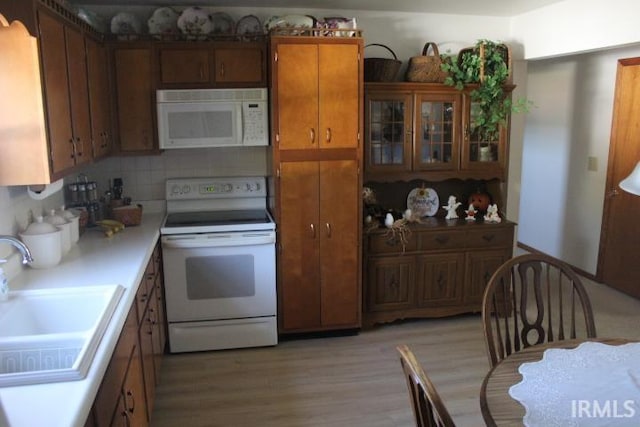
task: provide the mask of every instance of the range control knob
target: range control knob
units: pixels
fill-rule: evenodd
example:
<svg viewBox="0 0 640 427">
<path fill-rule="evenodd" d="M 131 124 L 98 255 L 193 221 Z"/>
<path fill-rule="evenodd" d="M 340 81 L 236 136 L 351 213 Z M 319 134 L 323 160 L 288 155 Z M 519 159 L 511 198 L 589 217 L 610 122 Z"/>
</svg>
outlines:
<svg viewBox="0 0 640 427">
<path fill-rule="evenodd" d="M 184 185 L 182 188 L 182 194 L 188 194 L 190 191 L 190 186 L 188 185 Z"/>
<path fill-rule="evenodd" d="M 174 184 L 171 188 L 171 194 L 174 195 L 178 194 L 180 191 L 180 187 L 176 184 Z"/>
<path fill-rule="evenodd" d="M 230 184 L 225 184 L 224 187 L 224 192 L 227 192 L 228 193 L 233 191 L 233 186 Z"/>
</svg>

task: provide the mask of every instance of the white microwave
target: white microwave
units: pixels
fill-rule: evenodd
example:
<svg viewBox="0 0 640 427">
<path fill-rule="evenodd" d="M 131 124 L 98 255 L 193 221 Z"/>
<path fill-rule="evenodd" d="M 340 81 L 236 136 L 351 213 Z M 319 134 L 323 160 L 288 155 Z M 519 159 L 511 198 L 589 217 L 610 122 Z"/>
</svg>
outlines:
<svg viewBox="0 0 640 427">
<path fill-rule="evenodd" d="M 269 144 L 268 121 L 268 93 L 266 88 L 232 89 L 159 90 L 157 90 L 157 101 L 158 132 L 160 149 L 242 146 L 265 146 Z"/>
</svg>

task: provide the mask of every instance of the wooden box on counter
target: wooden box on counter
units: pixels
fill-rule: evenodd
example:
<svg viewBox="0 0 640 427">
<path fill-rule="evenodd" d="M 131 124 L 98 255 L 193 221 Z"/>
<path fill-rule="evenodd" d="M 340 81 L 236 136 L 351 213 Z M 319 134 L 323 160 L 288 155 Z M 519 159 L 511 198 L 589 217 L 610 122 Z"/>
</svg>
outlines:
<svg viewBox="0 0 640 427">
<path fill-rule="evenodd" d="M 363 286 L 364 300 L 363 326 L 410 318 L 439 317 L 481 311 L 482 298 L 487 281 L 493 273 L 503 262 L 512 257 L 515 223 L 504 220 L 500 223 L 467 222 L 463 219 L 451 220 L 440 218 L 428 218 L 419 223 L 410 224 L 404 246 L 398 235 L 385 228 L 380 228 L 364 233 L 363 243 L 365 262 Z"/>
</svg>

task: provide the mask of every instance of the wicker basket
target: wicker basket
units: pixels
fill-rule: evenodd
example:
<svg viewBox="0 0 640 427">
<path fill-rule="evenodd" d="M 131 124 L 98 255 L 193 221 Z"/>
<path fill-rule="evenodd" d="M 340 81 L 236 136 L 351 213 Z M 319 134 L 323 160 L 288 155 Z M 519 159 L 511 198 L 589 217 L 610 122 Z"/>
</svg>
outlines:
<svg viewBox="0 0 640 427">
<path fill-rule="evenodd" d="M 142 205 L 138 204 L 136 205 L 127 205 L 119 207 L 113 208 L 112 213 L 113 219 L 122 222 L 126 226 L 132 226 L 141 224 L 142 214 Z"/>
<path fill-rule="evenodd" d="M 441 67 L 442 63 L 437 45 L 432 42 L 427 42 L 423 48 L 421 56 L 417 56 L 410 58 L 409 64 L 405 76 L 405 80 L 411 82 L 436 83 L 442 83 L 447 76 L 447 72 L 443 71 Z M 434 54 L 428 55 L 429 46 Z"/>
<path fill-rule="evenodd" d="M 364 81 L 369 82 L 389 82 L 395 80 L 401 65 L 402 61 L 398 60 L 396 54 L 388 47 L 382 44 L 374 44 L 367 44 L 364 48 L 371 46 L 378 46 L 387 49 L 392 54 L 394 59 L 378 58 L 364 58 Z"/>
<path fill-rule="evenodd" d="M 484 49 L 484 44 L 480 44 L 479 48 L 474 47 L 464 48 L 460 50 L 457 57 L 458 64 L 460 67 L 464 53 L 471 53 L 473 54 L 478 53 L 482 60 L 480 68 L 480 74 L 479 78 L 480 82 L 484 81 L 485 72 Z M 505 44 L 499 44 L 498 46 L 502 51 L 502 55 L 507 66 L 509 73 L 507 80 L 507 82 L 511 82 L 512 76 L 512 62 L 511 50 L 509 46 Z"/>
</svg>

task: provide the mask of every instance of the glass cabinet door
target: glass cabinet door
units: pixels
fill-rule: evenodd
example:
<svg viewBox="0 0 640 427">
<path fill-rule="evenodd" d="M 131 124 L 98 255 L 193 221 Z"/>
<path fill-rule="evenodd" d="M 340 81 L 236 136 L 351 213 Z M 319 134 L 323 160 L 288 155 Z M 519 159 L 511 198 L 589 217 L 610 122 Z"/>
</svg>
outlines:
<svg viewBox="0 0 640 427">
<path fill-rule="evenodd" d="M 507 136 L 505 127 L 501 127 L 498 135 L 490 139 L 481 133 L 478 127 L 476 118 L 480 108 L 479 104 L 466 100 L 466 120 L 463 121 L 464 135 L 462 159 L 462 169 L 481 169 L 485 170 L 500 169 L 504 165 L 506 155 L 505 151 Z"/>
<path fill-rule="evenodd" d="M 413 160 L 413 170 L 453 170 L 458 168 L 459 146 L 458 128 L 460 109 L 460 99 L 458 95 L 438 94 L 416 94 L 415 129 L 415 144 Z"/>
<path fill-rule="evenodd" d="M 401 93 L 369 93 L 366 99 L 365 113 L 366 123 L 365 167 L 370 171 L 396 171 L 411 170 L 411 115 L 412 108 L 410 95 Z"/>
</svg>

